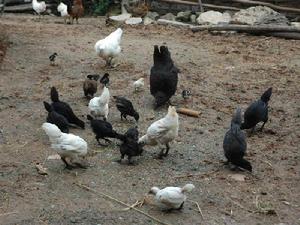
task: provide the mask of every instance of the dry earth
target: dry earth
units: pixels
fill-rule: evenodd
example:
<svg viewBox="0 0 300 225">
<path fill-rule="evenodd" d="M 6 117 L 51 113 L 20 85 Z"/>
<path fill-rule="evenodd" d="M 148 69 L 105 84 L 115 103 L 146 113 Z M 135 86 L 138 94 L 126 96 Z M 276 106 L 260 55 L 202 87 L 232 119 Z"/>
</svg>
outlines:
<svg viewBox="0 0 300 225">
<path fill-rule="evenodd" d="M 100 18 L 82 18 L 79 25 L 63 25 L 61 18 L 46 16 L 39 22 L 31 15 L 4 14 L 0 19 L 0 30 L 6 32 L 10 43 L 0 71 L 0 126 L 1 130 L 0 173 L 0 224 L 100 224 L 145 225 L 159 223 L 132 210 L 124 212 L 122 205 L 76 186 L 75 182 L 85 184 L 99 192 L 108 194 L 130 205 L 142 198 L 152 186 L 183 185 L 191 181 L 197 188 L 187 196 L 200 204 L 203 214 L 203 220 L 194 203 L 188 201 L 181 212 L 163 213 L 150 204 L 145 205 L 140 209 L 171 225 L 188 224 L 240 224 L 244 225 L 263 224 L 300 224 L 299 139 L 299 100 L 300 42 L 269 37 L 257 37 L 240 34 L 224 35 L 214 35 L 204 32 L 195 34 L 186 30 L 156 26 L 125 27 L 122 43 L 123 51 L 119 58 L 120 66 L 111 70 L 104 69 L 104 62 L 95 55 L 93 47 L 95 42 L 116 28 L 104 26 L 104 20 Z M 149 92 L 148 77 L 152 62 L 153 44 L 168 44 L 174 60 L 181 71 L 177 94 L 171 99 L 175 104 L 201 111 L 200 119 L 180 115 L 180 135 L 171 145 L 170 155 L 163 161 L 153 159 L 159 150 L 155 147 L 147 147 L 143 156 L 136 158 L 136 166 L 121 165 L 115 162 L 120 157 L 116 140 L 109 148 L 98 147 L 88 123 L 85 130 L 71 128 L 71 132 L 83 137 L 89 144 L 89 169 L 68 171 L 60 160 L 47 160 L 48 156 L 54 154 L 47 137 L 40 127 L 47 117 L 42 101 L 49 100 L 50 86 L 57 86 L 62 100 L 70 103 L 76 113 L 85 120 L 87 112 L 87 102 L 83 97 L 82 84 L 86 74 L 110 72 L 111 76 L 111 95 L 122 95 L 131 99 L 141 115 L 139 130 L 142 135 L 151 122 L 166 114 L 166 107 L 156 111 L 152 110 L 153 99 Z M 270 103 L 270 119 L 262 133 L 257 133 L 247 139 L 248 147 L 247 159 L 253 164 L 253 174 L 231 171 L 223 163 L 222 141 L 236 107 L 241 106 L 244 110 L 249 103 L 258 98 L 271 85 L 274 91 Z M 118 132 L 125 132 L 134 122 L 122 122 L 112 101 L 110 108 L 109 120 Z M 143 76 L 147 79 L 147 86 L 143 92 L 134 95 L 131 82 Z M 193 91 L 192 101 L 184 102 L 179 94 L 185 87 Z M 35 163 L 42 163 L 48 170 L 48 176 L 39 175 L 35 168 Z M 57 66 L 50 66 L 48 56 L 54 52 L 58 53 Z M 235 174 L 245 175 L 245 181 L 237 181 L 230 177 Z"/>
</svg>

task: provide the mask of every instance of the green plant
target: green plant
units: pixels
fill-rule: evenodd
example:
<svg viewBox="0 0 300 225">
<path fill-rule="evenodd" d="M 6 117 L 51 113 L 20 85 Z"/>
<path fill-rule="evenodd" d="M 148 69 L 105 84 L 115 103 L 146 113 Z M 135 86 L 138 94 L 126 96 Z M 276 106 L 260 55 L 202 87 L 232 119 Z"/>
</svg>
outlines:
<svg viewBox="0 0 300 225">
<path fill-rule="evenodd" d="M 101 16 L 105 15 L 109 7 L 109 0 L 95 0 L 95 5 L 94 14 L 99 15 L 103 15 Z"/>
</svg>

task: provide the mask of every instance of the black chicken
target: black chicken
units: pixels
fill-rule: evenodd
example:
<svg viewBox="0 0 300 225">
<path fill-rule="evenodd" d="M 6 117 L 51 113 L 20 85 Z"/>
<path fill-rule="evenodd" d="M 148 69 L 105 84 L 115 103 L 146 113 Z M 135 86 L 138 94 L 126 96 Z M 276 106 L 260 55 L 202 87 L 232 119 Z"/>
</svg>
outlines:
<svg viewBox="0 0 300 225">
<path fill-rule="evenodd" d="M 53 65 L 54 65 L 56 57 L 58 54 L 56 52 L 52 54 L 49 56 L 50 63 Z"/>
<path fill-rule="evenodd" d="M 44 106 L 48 113 L 48 115 L 46 121 L 49 123 L 55 124 L 61 131 L 65 133 L 69 133 L 69 124 L 67 119 L 62 115 L 54 111 L 51 105 L 48 103 L 44 101 Z"/>
<path fill-rule="evenodd" d="M 95 137 L 99 145 L 104 145 L 100 143 L 99 139 L 102 139 L 106 141 L 107 142 L 111 142 L 108 138 L 116 138 L 122 140 L 124 140 L 124 135 L 119 134 L 115 131 L 113 130 L 112 126 L 109 122 L 101 120 L 94 119 L 92 116 L 88 115 L 87 114 L 87 119 L 90 121 L 91 125 L 93 131 L 96 136 Z"/>
<path fill-rule="evenodd" d="M 87 79 L 85 80 L 83 84 L 83 88 L 84 94 L 86 98 L 92 98 L 97 91 L 97 81 L 100 77 L 101 76 L 96 74 L 94 75 L 87 75 Z"/>
<path fill-rule="evenodd" d="M 150 78 L 150 89 L 151 95 L 153 95 L 155 99 L 156 104 L 155 109 L 163 105 L 175 94 L 177 87 L 179 70 L 174 64 L 169 51 L 166 46 L 161 46 L 159 51 L 158 45 L 154 45 L 154 52 L 153 56 L 154 64 L 151 69 Z"/>
<path fill-rule="evenodd" d="M 246 138 L 243 132 L 240 128 L 241 122 L 242 121 L 241 114 L 241 110 L 239 107 L 236 111 L 236 112 L 231 121 L 231 125 L 230 129 L 226 132 L 223 143 L 223 147 L 225 156 L 229 162 L 238 167 L 242 168 L 251 172 L 252 171 L 252 167 L 250 163 L 251 162 L 249 162 L 243 158 L 245 154 L 247 147 Z"/>
<path fill-rule="evenodd" d="M 139 119 L 139 113 L 135 111 L 135 110 L 131 101 L 127 100 L 126 98 L 117 96 L 113 96 L 116 100 L 116 104 L 117 108 L 121 113 L 121 121 L 123 118 L 123 116 L 126 120 L 127 115 L 130 116 L 134 117 L 137 122 Z"/>
<path fill-rule="evenodd" d="M 107 73 L 106 72 L 100 80 L 100 83 L 107 87 L 109 84 L 109 74 Z"/>
<path fill-rule="evenodd" d="M 83 129 L 85 128 L 85 126 L 84 122 L 77 117 L 74 113 L 72 109 L 68 103 L 63 102 L 59 100 L 59 96 L 57 91 L 55 87 L 52 87 L 51 90 L 51 97 L 52 103 L 51 105 L 54 110 L 55 111 L 60 114 L 64 116 L 68 121 L 69 123 L 74 124 L 78 126 Z"/>
<path fill-rule="evenodd" d="M 262 126 L 261 126 L 260 130 L 261 132 L 265 124 L 268 120 L 268 103 L 272 94 L 272 88 L 269 88 L 268 90 L 264 92 L 260 99 L 252 103 L 246 110 L 244 114 L 244 121 L 241 125 L 241 129 L 248 129 L 252 128 L 252 132 L 254 131 L 255 127 L 259 122 L 263 122 Z"/>
<path fill-rule="evenodd" d="M 120 147 L 121 159 L 118 161 L 121 163 L 125 156 L 126 154 L 128 158 L 128 164 L 133 164 L 132 157 L 141 155 L 143 151 L 142 144 L 138 144 L 138 135 L 139 135 L 137 127 L 133 128 L 129 128 L 127 132 L 125 133 L 123 138 L 123 142 Z"/>
</svg>

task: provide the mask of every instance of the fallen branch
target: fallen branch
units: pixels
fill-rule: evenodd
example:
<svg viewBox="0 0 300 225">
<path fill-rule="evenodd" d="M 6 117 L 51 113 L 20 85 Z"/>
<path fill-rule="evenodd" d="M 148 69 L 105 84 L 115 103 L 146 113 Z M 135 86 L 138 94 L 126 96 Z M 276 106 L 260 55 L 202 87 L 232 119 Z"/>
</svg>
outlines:
<svg viewBox="0 0 300 225">
<path fill-rule="evenodd" d="M 176 110 L 177 112 L 178 113 L 194 117 L 198 117 L 200 116 L 200 112 L 198 111 L 193 110 L 185 108 L 179 108 Z"/>
<path fill-rule="evenodd" d="M 111 196 L 101 192 L 97 192 L 97 191 L 85 185 L 77 183 L 73 183 L 76 185 L 86 190 L 93 192 L 93 193 L 102 197 L 104 197 L 114 201 L 120 204 L 130 208 L 140 213 L 157 222 L 163 225 L 171 225 L 169 224 L 164 222 L 148 214 L 141 210 L 135 208 L 115 198 Z"/>
<path fill-rule="evenodd" d="M 200 31 L 206 31 L 204 30 L 211 31 L 240 31 L 252 33 L 271 32 L 291 32 L 300 33 L 300 28 L 295 27 L 291 26 L 268 25 L 259 25 L 255 26 L 245 25 L 241 25 L 230 24 L 226 25 L 212 25 L 194 26 L 190 26 L 193 32 Z"/>
<path fill-rule="evenodd" d="M 242 3 L 246 4 L 255 5 L 261 5 L 269 7 L 275 9 L 283 11 L 287 11 L 292 12 L 300 13 L 300 9 L 294 8 L 285 7 L 279 6 L 269 3 L 259 1 L 245 0 L 232 0 L 232 2 Z"/>
<path fill-rule="evenodd" d="M 196 204 L 197 207 L 199 212 L 200 213 L 203 220 L 204 220 L 204 217 L 201 209 L 198 203 L 198 202 L 190 200 L 186 200 L 195 204 Z"/>
</svg>

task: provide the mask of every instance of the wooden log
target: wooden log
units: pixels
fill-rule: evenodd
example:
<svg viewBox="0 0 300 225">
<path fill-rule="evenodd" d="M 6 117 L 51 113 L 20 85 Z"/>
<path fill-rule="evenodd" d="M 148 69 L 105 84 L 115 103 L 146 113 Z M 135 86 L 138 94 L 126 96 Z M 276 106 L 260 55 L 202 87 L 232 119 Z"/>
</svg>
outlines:
<svg viewBox="0 0 300 225">
<path fill-rule="evenodd" d="M 232 2 L 242 3 L 244 4 L 257 5 L 261 5 L 265 6 L 278 10 L 282 11 L 286 11 L 300 13 L 300 9 L 294 8 L 292 8 L 280 6 L 275 5 L 270 3 L 258 1 L 248 0 L 232 0 Z"/>
<path fill-rule="evenodd" d="M 239 31 L 252 33 L 271 32 L 291 32 L 300 33 L 300 28 L 295 27 L 291 26 L 271 25 L 261 25 L 255 26 L 245 25 L 241 25 L 230 24 L 226 25 L 212 25 L 194 26 L 190 26 L 193 32 L 202 31 L 206 31 L 204 30 L 211 31 Z"/>
<path fill-rule="evenodd" d="M 189 116 L 195 117 L 199 117 L 200 116 L 200 112 L 198 111 L 193 110 L 186 108 L 178 108 L 177 111 L 177 113 L 183 114 Z"/>
</svg>

